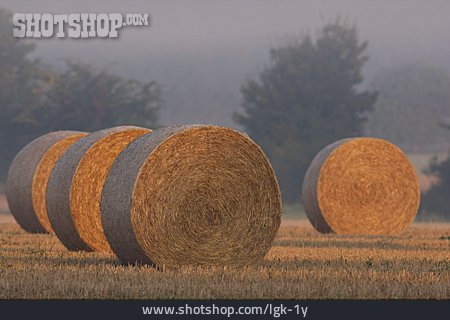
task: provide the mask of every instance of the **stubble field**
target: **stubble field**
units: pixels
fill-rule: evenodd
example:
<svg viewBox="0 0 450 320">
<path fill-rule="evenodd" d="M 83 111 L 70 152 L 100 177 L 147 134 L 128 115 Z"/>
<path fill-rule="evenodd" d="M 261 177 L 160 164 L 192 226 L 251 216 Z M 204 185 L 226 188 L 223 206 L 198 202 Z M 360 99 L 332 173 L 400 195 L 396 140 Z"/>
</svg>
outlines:
<svg viewBox="0 0 450 320">
<path fill-rule="evenodd" d="M 123 266 L 111 255 L 67 251 L 53 235 L 30 235 L 21 230 L 10 215 L 0 214 L 0 298 L 38 299 L 69 298 L 81 299 L 132 298 L 145 299 L 202 298 L 258 299 L 262 298 L 299 299 L 385 299 L 389 298 L 408 299 L 449 299 L 450 268 L 450 224 L 440 223 L 415 224 L 406 232 L 399 236 L 387 237 L 320 235 L 304 220 L 285 220 L 272 249 L 260 265 L 241 269 L 219 268 L 183 268 L 176 270 L 158 270 L 148 266 Z"/>
</svg>

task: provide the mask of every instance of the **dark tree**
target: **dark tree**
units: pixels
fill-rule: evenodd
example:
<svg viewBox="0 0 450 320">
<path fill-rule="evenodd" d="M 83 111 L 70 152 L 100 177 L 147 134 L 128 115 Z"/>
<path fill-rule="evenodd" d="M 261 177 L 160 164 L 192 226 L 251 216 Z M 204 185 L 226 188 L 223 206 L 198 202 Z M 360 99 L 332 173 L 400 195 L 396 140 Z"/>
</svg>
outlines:
<svg viewBox="0 0 450 320">
<path fill-rule="evenodd" d="M 450 155 L 447 159 L 441 162 L 435 157 L 431 160 L 428 167 L 425 171 L 426 174 L 437 177 L 438 179 L 431 187 L 431 188 L 422 195 L 421 207 L 422 215 L 425 212 L 439 215 L 448 220 L 450 217 Z M 442 126 L 450 129 L 447 125 Z"/>
<path fill-rule="evenodd" d="M 162 105 L 160 86 L 155 82 L 144 83 L 136 80 L 125 79 L 106 70 L 98 71 L 90 65 L 78 62 L 67 61 L 65 70 L 60 73 L 54 73 L 49 88 L 42 94 L 45 114 L 44 123 L 51 124 L 52 130 L 63 129 L 72 129 L 92 131 L 107 127 L 126 124 L 143 126 L 154 129 L 158 126 L 158 113 Z"/>
<path fill-rule="evenodd" d="M 13 37 L 11 12 L 0 9 L 0 182 L 5 180 L 8 167 L 15 154 L 26 144 L 41 134 L 55 130 L 79 130 L 92 131 L 107 127 L 124 124 L 144 126 L 154 129 L 158 126 L 158 112 L 163 105 L 159 85 L 155 82 L 145 82 L 129 79 L 125 79 L 106 70 L 98 71 L 90 65 L 68 61 L 64 70 L 56 71 L 37 60 L 30 58 L 30 53 L 34 50 L 34 46 L 23 39 Z"/>
<path fill-rule="evenodd" d="M 363 80 L 362 69 L 368 58 L 365 54 L 367 42 L 359 42 L 356 27 L 349 27 L 341 23 L 337 22 L 324 26 L 317 38 L 307 35 L 299 41 L 272 49 L 270 53 L 271 60 L 269 65 L 263 70 L 257 80 L 249 80 L 242 86 L 243 104 L 243 112 L 234 115 L 235 121 L 243 126 L 249 135 L 260 144 L 271 160 L 280 182 L 284 200 L 291 203 L 299 200 L 304 173 L 315 154 L 325 145 L 342 138 L 361 135 L 366 112 L 371 111 L 376 100 L 376 93 L 357 90 Z"/>
<path fill-rule="evenodd" d="M 45 85 L 47 77 L 46 72 L 38 60 L 32 59 L 29 56 L 34 49 L 34 45 L 17 38 L 13 38 L 12 25 L 12 16 L 10 12 L 0 9 L 0 181 L 4 180 L 8 166 L 17 151 L 28 141 L 34 137 L 40 126 L 39 121 L 34 115 L 34 111 L 39 107 L 40 101 L 38 94 Z"/>
</svg>

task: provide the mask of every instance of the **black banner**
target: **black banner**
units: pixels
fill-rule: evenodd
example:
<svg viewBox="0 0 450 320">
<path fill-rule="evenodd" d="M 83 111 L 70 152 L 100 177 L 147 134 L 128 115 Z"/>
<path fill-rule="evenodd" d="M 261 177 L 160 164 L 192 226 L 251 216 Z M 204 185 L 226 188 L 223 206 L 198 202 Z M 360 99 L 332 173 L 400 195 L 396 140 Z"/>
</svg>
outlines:
<svg viewBox="0 0 450 320">
<path fill-rule="evenodd" d="M 77 317 L 90 319 L 94 316 L 110 319 L 360 319 L 364 320 L 369 319 L 448 319 L 450 312 L 450 300 L 437 301 L 433 300 L 1 300 L 0 305 L 0 319 L 69 319 Z"/>
</svg>

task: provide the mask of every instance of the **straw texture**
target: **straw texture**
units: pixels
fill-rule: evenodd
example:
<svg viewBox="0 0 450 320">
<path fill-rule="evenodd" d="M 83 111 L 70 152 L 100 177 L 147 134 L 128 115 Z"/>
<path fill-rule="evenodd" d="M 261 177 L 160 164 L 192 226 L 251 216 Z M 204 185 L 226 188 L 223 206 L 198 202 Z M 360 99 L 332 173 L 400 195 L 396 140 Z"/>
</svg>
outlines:
<svg viewBox="0 0 450 320">
<path fill-rule="evenodd" d="M 322 233 L 333 232 L 339 234 L 396 234 L 406 229 L 414 219 L 420 204 L 420 191 L 417 177 L 414 168 L 402 151 L 394 145 L 384 140 L 372 138 L 355 138 L 341 140 L 326 147 L 315 157 L 306 173 L 303 185 L 303 201 L 306 213 L 313 226 Z"/>
<path fill-rule="evenodd" d="M 99 252 L 112 252 L 104 233 L 101 221 L 100 204 L 102 191 L 106 178 L 108 172 L 118 154 L 131 142 L 139 136 L 152 130 L 141 128 L 128 128 L 122 131 L 112 133 L 101 139 L 91 146 L 83 156 L 78 165 L 72 180 L 70 196 L 70 207 L 71 215 L 77 231 L 83 241 L 93 250 Z"/>
<path fill-rule="evenodd" d="M 280 225 L 281 213 L 281 195 L 272 167 L 261 149 L 247 136 L 232 130 L 215 126 L 194 125 L 160 129 L 137 138 L 117 157 L 109 172 L 103 191 L 101 207 L 103 228 L 113 251 L 124 263 L 153 263 L 159 266 L 174 267 L 182 265 L 247 265 L 261 260 L 268 251 Z"/>
<path fill-rule="evenodd" d="M 75 134 L 57 142 L 51 147 L 48 150 L 43 156 L 37 167 L 34 177 L 32 191 L 32 196 L 33 206 L 37 217 L 40 223 L 47 232 L 54 234 L 49 221 L 46 206 L 46 193 L 49 177 L 57 161 L 70 146 L 81 138 L 87 135 L 86 133 L 82 133 L 78 134 Z"/>
<path fill-rule="evenodd" d="M 25 146 L 16 156 L 10 166 L 7 177 L 6 190 L 8 204 L 12 214 L 20 226 L 28 232 L 35 233 L 44 233 L 48 231 L 40 222 L 37 213 L 40 213 L 41 203 L 33 204 L 33 194 L 42 194 L 46 190 L 37 189 L 45 185 L 45 175 L 53 164 L 52 162 L 46 159 L 41 163 L 43 157 L 47 155 L 47 151 L 60 141 L 75 139 L 81 137 L 84 133 L 73 131 L 58 131 L 46 134 L 34 140 Z M 40 195 L 38 197 L 37 201 L 41 201 Z M 66 144 L 64 141 L 60 143 Z"/>
<path fill-rule="evenodd" d="M 70 250 L 75 251 L 80 250 L 93 251 L 80 236 L 77 230 L 72 216 L 71 207 L 71 185 L 79 164 L 86 152 L 94 145 L 102 139 L 112 134 L 129 130 L 135 130 L 141 128 L 126 126 L 121 126 L 94 132 L 79 140 L 70 147 L 57 162 L 50 176 L 48 184 L 46 197 L 47 203 L 47 212 L 52 227 L 56 235 L 63 245 Z M 94 182 L 85 180 L 86 185 Z M 102 163 L 105 159 L 97 159 Z"/>
</svg>

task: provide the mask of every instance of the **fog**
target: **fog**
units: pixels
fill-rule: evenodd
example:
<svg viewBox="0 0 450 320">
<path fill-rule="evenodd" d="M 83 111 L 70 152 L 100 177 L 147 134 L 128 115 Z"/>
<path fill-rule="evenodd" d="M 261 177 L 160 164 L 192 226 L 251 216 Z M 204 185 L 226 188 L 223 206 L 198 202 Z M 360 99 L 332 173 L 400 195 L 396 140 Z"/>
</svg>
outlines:
<svg viewBox="0 0 450 320">
<path fill-rule="evenodd" d="M 146 80 L 155 80 L 162 84 L 166 106 L 161 115 L 161 123 L 165 125 L 194 122 L 237 126 L 232 122 L 231 114 L 241 103 L 239 88 L 246 77 L 255 77 L 268 61 L 270 47 L 278 45 L 305 32 L 316 32 L 320 26 L 339 17 L 358 27 L 360 38 L 369 40 L 368 52 L 370 59 L 365 69 L 365 84 L 369 84 L 378 71 L 400 64 L 411 63 L 425 64 L 442 69 L 450 70 L 450 1 L 400 1 L 364 1 L 358 0 L 336 1 L 271 1 L 265 0 L 227 1 L 223 0 L 155 1 L 64 1 L 58 0 L 30 1 L 2 0 L 0 6 L 13 12 L 34 13 L 146 13 L 150 14 L 151 26 L 125 27 L 119 30 L 119 39 L 86 39 L 56 38 L 33 40 L 37 45 L 35 55 L 47 63 L 59 66 L 65 57 L 92 63 L 99 68 L 112 64 L 112 70 L 125 76 Z"/>
</svg>

